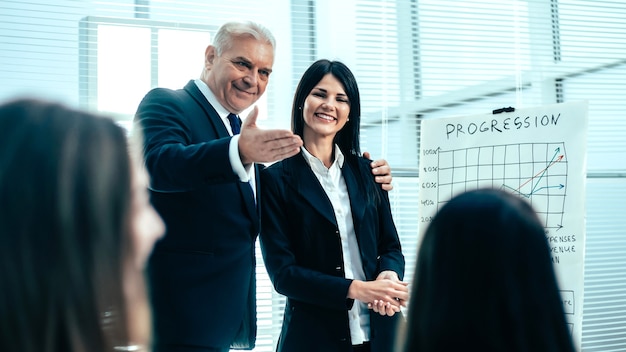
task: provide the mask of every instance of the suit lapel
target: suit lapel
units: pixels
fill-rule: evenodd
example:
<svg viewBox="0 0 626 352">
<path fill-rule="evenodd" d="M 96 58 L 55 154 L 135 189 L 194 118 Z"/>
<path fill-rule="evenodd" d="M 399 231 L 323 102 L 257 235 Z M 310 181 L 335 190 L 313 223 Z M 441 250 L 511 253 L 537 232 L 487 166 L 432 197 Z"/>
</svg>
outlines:
<svg viewBox="0 0 626 352">
<path fill-rule="evenodd" d="M 192 79 L 184 88 L 184 89 L 192 98 L 205 112 L 208 120 L 212 127 L 217 138 L 221 138 L 230 137 L 230 134 L 226 128 L 222 119 L 197 86 Z M 255 202 L 254 194 L 250 184 L 243 182 L 238 182 L 238 187 L 244 198 L 246 208 L 256 227 L 255 231 L 255 235 L 259 232 L 260 226 L 260 215 L 259 211 L 260 207 L 256 203 L 260 201 L 259 172 L 258 166 L 254 163 L 257 189 L 257 197 Z"/>
<path fill-rule="evenodd" d="M 359 226 L 362 222 L 366 205 L 365 192 L 359 189 L 359 182 L 351 164 L 346 161 L 342 169 L 342 174 L 346 183 L 350 200 L 351 209 L 355 231 L 358 238 L 359 230 Z"/>
<path fill-rule="evenodd" d="M 213 128 L 216 135 L 220 138 L 229 137 L 230 135 L 223 122 L 219 115 L 200 90 L 197 86 L 195 82 L 191 79 L 184 88 L 184 89 L 193 99 L 205 112 L 208 119 Z"/>
<path fill-rule="evenodd" d="M 285 180 L 288 186 L 292 188 L 318 212 L 325 218 L 332 223 L 336 225 L 337 223 L 332 205 L 329 199 L 309 165 L 305 161 L 304 157 L 301 153 L 284 161 L 286 175 Z"/>
</svg>

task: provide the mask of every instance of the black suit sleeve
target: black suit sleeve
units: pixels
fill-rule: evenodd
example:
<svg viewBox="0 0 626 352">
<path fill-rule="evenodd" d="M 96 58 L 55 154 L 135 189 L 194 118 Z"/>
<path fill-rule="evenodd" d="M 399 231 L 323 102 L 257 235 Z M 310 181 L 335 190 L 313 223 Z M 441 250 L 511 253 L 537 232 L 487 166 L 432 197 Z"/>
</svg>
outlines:
<svg viewBox="0 0 626 352">
<path fill-rule="evenodd" d="M 149 92 L 141 102 L 135 117 L 135 125 L 140 128 L 143 134 L 146 165 L 151 175 L 151 186 L 153 190 L 164 192 L 178 192 L 189 191 L 208 183 L 235 182 L 237 178 L 232 169 L 228 155 L 230 136 L 219 137 L 209 123 L 209 117 L 204 109 L 183 90 L 174 91 L 168 89 L 156 88 Z"/>
<path fill-rule="evenodd" d="M 389 270 L 397 273 L 400 280 L 403 280 L 405 265 L 405 261 L 391 209 L 388 192 L 382 189 L 380 184 L 376 183 L 370 167 L 371 160 L 363 158 L 359 158 L 359 165 L 361 174 L 368 176 L 366 181 L 370 183 L 369 190 L 376 193 L 375 201 L 376 203 L 376 212 L 378 219 L 374 223 L 378 224 L 376 237 L 377 261 L 377 276 L 380 272 Z"/>
<path fill-rule="evenodd" d="M 377 208 L 378 212 L 380 228 L 379 233 L 377 246 L 379 255 L 378 264 L 378 273 L 388 270 L 396 272 L 400 280 L 403 280 L 405 266 L 405 262 L 397 230 L 393 221 L 390 205 L 389 198 L 387 191 L 380 189 L 380 202 Z"/>
</svg>

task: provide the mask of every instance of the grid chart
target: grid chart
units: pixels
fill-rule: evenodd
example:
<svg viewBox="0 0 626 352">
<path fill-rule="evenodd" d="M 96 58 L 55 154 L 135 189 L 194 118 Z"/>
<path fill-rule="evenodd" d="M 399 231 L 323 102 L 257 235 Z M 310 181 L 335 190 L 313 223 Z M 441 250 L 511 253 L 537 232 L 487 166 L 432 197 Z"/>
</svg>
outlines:
<svg viewBox="0 0 626 352">
<path fill-rule="evenodd" d="M 567 159 L 563 142 L 552 143 L 522 143 L 486 146 L 449 150 L 439 150 L 438 156 L 437 179 L 437 205 L 438 209 L 454 195 L 464 191 L 484 187 L 501 188 L 529 200 L 542 220 L 546 230 L 552 229 L 557 230 L 562 227 L 567 186 Z"/>
</svg>

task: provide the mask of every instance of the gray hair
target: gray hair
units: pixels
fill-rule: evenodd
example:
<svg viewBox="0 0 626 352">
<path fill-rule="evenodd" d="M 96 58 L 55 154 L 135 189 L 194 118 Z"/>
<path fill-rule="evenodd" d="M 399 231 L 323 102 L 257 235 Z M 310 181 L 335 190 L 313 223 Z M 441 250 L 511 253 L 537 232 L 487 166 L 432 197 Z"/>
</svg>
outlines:
<svg viewBox="0 0 626 352">
<path fill-rule="evenodd" d="M 274 50 L 276 46 L 276 42 L 274 37 L 270 30 L 260 24 L 249 21 L 244 22 L 227 22 L 220 27 L 213 40 L 213 45 L 215 48 L 217 55 L 220 56 L 222 52 L 231 48 L 233 39 L 237 37 L 252 37 L 260 41 L 264 41 L 272 46 Z"/>
</svg>

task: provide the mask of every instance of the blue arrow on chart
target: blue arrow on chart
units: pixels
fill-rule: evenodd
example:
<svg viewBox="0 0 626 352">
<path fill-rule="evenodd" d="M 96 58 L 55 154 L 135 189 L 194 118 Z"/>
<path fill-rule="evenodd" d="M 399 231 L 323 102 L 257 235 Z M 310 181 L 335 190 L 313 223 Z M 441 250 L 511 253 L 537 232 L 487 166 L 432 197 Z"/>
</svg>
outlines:
<svg viewBox="0 0 626 352">
<path fill-rule="evenodd" d="M 502 186 L 512 190 L 520 195 L 528 198 L 537 192 L 544 189 L 555 188 L 561 189 L 565 186 L 562 184 L 551 186 L 538 187 L 541 180 L 547 172 L 548 169 L 554 165 L 559 162 L 564 158 L 563 154 L 559 155 L 560 151 L 560 147 L 556 147 L 554 155 L 546 167 L 520 185 L 519 187 L 515 189 L 506 185 Z M 523 193 L 519 190 L 523 187 L 534 180 L 536 180 L 530 192 L 528 193 Z"/>
</svg>

